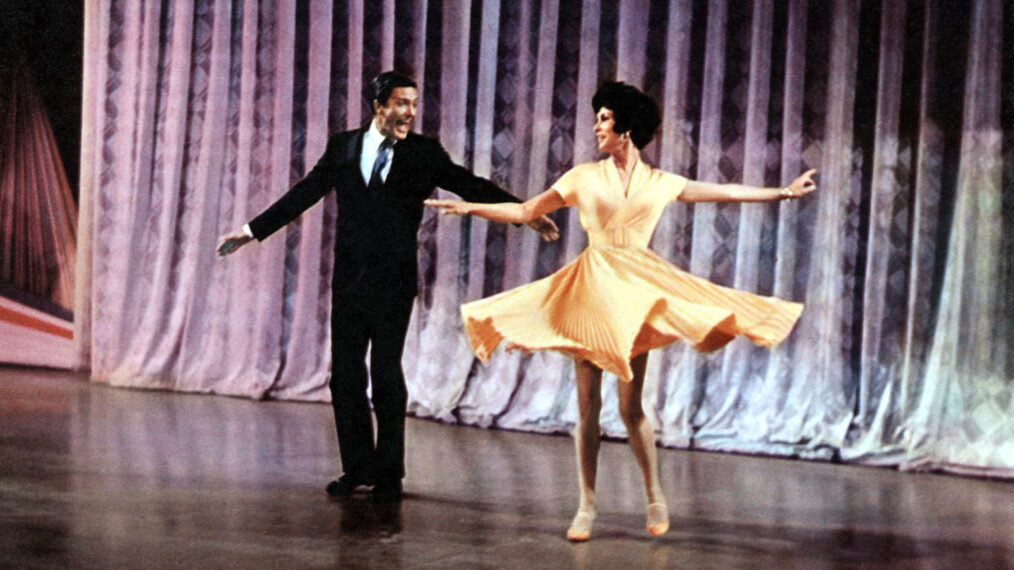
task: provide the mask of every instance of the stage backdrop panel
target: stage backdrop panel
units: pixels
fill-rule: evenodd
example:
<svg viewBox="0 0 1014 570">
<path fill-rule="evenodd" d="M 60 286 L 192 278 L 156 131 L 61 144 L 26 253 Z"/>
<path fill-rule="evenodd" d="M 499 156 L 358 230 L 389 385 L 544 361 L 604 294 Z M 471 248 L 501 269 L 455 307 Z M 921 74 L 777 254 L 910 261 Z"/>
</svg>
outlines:
<svg viewBox="0 0 1014 570">
<path fill-rule="evenodd" d="M 603 80 L 620 79 L 642 87 L 660 101 L 665 121 L 644 157 L 664 169 L 701 180 L 781 186 L 806 169 L 819 168 L 819 192 L 805 200 L 762 204 L 675 204 L 667 211 L 652 244 L 665 258 L 715 282 L 804 302 L 807 308 L 790 339 L 771 351 L 740 339 L 716 354 L 702 355 L 678 345 L 651 355 L 646 393 L 648 409 L 666 445 L 1008 476 L 1014 475 L 1014 230 L 1014 147 L 1014 49 L 1014 16 L 1001 0 L 965 2 L 833 1 L 402 0 L 333 2 L 322 0 L 152 2 L 100 0 L 86 4 L 85 98 L 75 336 L 81 361 L 96 381 L 125 386 L 312 401 L 327 400 L 329 284 L 336 205 L 329 197 L 277 236 L 221 261 L 214 256 L 216 238 L 246 222 L 303 175 L 322 152 L 328 132 L 360 126 L 371 114 L 362 94 L 373 75 L 395 67 L 418 78 L 423 96 L 417 130 L 441 139 L 453 158 L 523 197 L 535 196 L 573 165 L 596 159 L 590 96 Z M 450 422 L 544 432 L 567 431 L 574 423 L 573 365 L 560 355 L 499 354 L 481 366 L 468 350 L 457 306 L 549 274 L 577 255 L 586 243 L 573 210 L 555 213 L 563 238 L 548 245 L 526 228 L 427 214 L 420 233 L 421 287 L 404 356 L 413 414 Z M 624 436 L 615 407 L 614 377 L 605 383 L 604 432 Z"/>
</svg>

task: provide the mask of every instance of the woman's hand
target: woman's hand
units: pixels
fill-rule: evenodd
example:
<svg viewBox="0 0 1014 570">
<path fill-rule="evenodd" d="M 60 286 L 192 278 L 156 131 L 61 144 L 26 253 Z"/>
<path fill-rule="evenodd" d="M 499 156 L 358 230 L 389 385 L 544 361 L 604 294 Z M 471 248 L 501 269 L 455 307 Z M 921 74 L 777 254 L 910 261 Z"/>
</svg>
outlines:
<svg viewBox="0 0 1014 570">
<path fill-rule="evenodd" d="M 817 186 L 812 177 L 817 173 L 817 169 L 811 169 L 798 177 L 791 183 L 786 188 L 782 189 L 782 197 L 789 199 L 794 199 L 802 197 L 816 190 Z"/>
<path fill-rule="evenodd" d="M 470 203 L 459 200 L 447 199 L 428 199 L 424 201 L 424 205 L 436 208 L 444 215 L 468 215 L 470 212 L 468 208 Z"/>
</svg>

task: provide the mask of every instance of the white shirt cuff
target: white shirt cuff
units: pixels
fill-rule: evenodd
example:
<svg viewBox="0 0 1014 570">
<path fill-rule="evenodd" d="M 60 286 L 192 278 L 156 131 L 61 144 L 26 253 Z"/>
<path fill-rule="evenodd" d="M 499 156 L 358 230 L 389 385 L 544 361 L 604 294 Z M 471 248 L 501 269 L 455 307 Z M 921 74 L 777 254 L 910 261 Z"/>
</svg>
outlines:
<svg viewBox="0 0 1014 570">
<path fill-rule="evenodd" d="M 255 237 L 252 231 L 249 226 L 249 224 L 244 224 L 242 228 L 242 230 L 248 237 L 253 238 Z"/>
</svg>

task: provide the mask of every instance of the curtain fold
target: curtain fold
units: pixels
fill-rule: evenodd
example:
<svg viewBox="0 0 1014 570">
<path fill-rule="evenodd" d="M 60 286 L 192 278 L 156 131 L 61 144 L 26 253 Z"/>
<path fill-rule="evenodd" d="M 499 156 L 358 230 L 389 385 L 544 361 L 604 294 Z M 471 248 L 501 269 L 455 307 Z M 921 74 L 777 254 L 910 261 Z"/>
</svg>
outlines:
<svg viewBox="0 0 1014 570">
<path fill-rule="evenodd" d="M 939 315 L 928 357 L 927 388 L 912 414 L 906 418 L 906 465 L 913 468 L 944 468 L 979 474 L 1009 473 L 1014 467 L 1014 426 L 1007 419 L 1014 410 L 1012 352 L 1010 288 L 1010 197 L 1005 195 L 1003 152 L 1003 134 L 1000 121 L 1001 113 L 1003 5 L 997 1 L 978 2 L 971 13 L 960 152 L 962 159 L 959 168 L 953 218 L 946 251 L 947 259 L 939 301 Z"/>
<path fill-rule="evenodd" d="M 382 3 L 296 0 L 172 3 L 103 0 L 86 6 L 85 100 L 76 306 L 78 354 L 96 380 L 118 385 L 314 401 L 328 400 L 330 279 L 336 204 L 328 197 L 279 234 L 221 261 L 213 256 L 215 238 L 245 223 L 312 167 L 331 131 L 357 127 L 371 115 L 361 93 L 375 74 L 394 65 L 417 78 L 423 95 L 417 130 L 440 138 L 452 158 L 525 198 L 541 193 L 573 165 L 596 159 L 590 98 L 603 79 L 621 79 L 642 87 L 660 102 L 664 124 L 643 155 L 658 167 L 700 180 L 782 186 L 810 167 L 819 169 L 819 192 L 805 200 L 762 204 L 673 204 L 660 222 L 651 246 L 673 263 L 718 283 L 806 303 L 801 322 L 785 342 L 770 351 L 739 340 L 716 354 L 702 355 L 680 344 L 654 353 L 649 360 L 645 403 L 665 445 L 1004 476 L 1014 476 L 1014 305 L 1009 284 L 1014 276 L 1014 193 L 1014 98 L 1010 89 L 1014 59 L 1004 54 L 1014 16 L 1002 0 L 947 2 L 774 0 L 667 2 L 656 0 L 386 0 Z M 473 358 L 459 320 L 458 305 L 547 275 L 575 257 L 587 243 L 575 211 L 553 214 L 564 235 L 549 245 L 528 228 L 426 214 L 420 232 L 420 285 L 404 356 L 412 414 L 448 422 L 542 432 L 567 432 L 575 423 L 573 364 L 561 355 L 497 353 L 487 366 Z M 626 436 L 616 410 L 615 378 L 606 376 L 602 425 L 607 436 Z"/>
<path fill-rule="evenodd" d="M 0 46 L 0 127 L 0 285 L 14 288 L 69 312 L 73 311 L 75 284 L 74 274 L 77 225 L 77 211 L 47 112 L 37 91 L 32 71 L 16 43 L 4 41 Z"/>
</svg>

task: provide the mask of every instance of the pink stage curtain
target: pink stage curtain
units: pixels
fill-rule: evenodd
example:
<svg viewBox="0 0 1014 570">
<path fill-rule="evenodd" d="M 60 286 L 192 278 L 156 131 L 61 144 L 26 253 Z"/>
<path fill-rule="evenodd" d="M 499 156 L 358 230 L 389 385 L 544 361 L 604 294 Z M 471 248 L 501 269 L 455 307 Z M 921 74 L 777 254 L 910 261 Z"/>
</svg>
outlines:
<svg viewBox="0 0 1014 570">
<path fill-rule="evenodd" d="M 643 87 L 663 104 L 664 125 L 645 158 L 664 169 L 704 180 L 783 185 L 807 167 L 820 169 L 820 192 L 808 200 L 767 204 L 673 205 L 663 219 L 652 244 L 666 258 L 718 283 L 806 302 L 802 321 L 787 341 L 770 352 L 740 340 L 710 356 L 679 346 L 656 352 L 649 361 L 647 405 L 666 445 L 1007 476 L 1014 475 L 1014 261 L 1014 194 L 1007 192 L 1014 176 L 1014 58 L 1009 56 L 1013 15 L 1002 0 L 959 2 L 852 1 L 468 0 L 138 2 L 99 0 L 87 3 L 85 92 L 77 314 L 79 354 L 96 380 L 117 385 L 314 401 L 327 400 L 329 280 L 335 204 L 327 199 L 279 235 L 223 261 L 214 257 L 215 238 L 250 219 L 308 170 L 321 152 L 328 132 L 359 126 L 370 114 L 361 94 L 372 75 L 395 66 L 417 77 L 423 93 L 419 131 L 440 138 L 454 158 L 524 197 L 536 195 L 574 164 L 596 159 L 589 99 L 601 80 L 616 78 Z M 579 253 L 586 243 L 572 210 L 556 214 L 563 238 L 545 245 L 528 229 L 427 214 L 419 235 L 422 282 L 404 357 L 414 415 L 473 425 L 548 432 L 569 430 L 575 418 L 572 363 L 558 354 L 498 355 L 485 367 L 471 356 L 458 318 L 459 304 L 547 275 Z M 612 381 L 606 382 L 605 433 L 622 438 Z"/>
<path fill-rule="evenodd" d="M 11 49 L 0 54 L 0 282 L 69 311 L 74 309 L 75 286 L 74 282 L 77 211 L 47 114 L 35 86 L 31 71 L 18 49 Z"/>
</svg>

